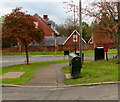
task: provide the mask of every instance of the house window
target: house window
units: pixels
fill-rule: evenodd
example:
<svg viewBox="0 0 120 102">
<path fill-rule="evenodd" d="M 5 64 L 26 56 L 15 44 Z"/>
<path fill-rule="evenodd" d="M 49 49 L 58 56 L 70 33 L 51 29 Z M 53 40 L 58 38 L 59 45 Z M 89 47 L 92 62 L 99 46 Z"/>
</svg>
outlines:
<svg viewBox="0 0 120 102">
<path fill-rule="evenodd" d="M 35 24 L 35 28 L 38 28 L 38 22 L 32 22 Z"/>
<path fill-rule="evenodd" d="M 78 40 L 78 35 L 73 35 L 73 42 L 77 42 Z"/>
<path fill-rule="evenodd" d="M 48 24 L 49 27 L 51 27 L 51 24 Z"/>
</svg>

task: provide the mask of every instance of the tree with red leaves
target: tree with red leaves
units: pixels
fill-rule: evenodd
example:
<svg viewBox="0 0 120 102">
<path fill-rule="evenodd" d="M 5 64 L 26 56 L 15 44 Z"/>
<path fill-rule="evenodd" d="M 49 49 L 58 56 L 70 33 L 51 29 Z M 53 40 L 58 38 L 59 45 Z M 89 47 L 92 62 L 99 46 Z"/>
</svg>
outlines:
<svg viewBox="0 0 120 102">
<path fill-rule="evenodd" d="M 119 17 L 120 13 L 120 6 L 119 2 L 108 2 L 105 0 L 103 1 L 105 2 L 94 2 L 90 4 L 92 5 L 85 9 L 86 11 L 86 16 L 92 17 L 96 18 L 94 19 L 97 24 L 97 30 L 98 28 L 100 32 L 104 34 L 101 35 L 106 36 L 116 37 L 116 40 L 118 52 L 118 62 L 120 65 L 120 39 L 119 41 L 120 37 L 119 38 L 120 34 L 120 30 L 119 32 L 120 28 L 120 15 Z"/>
<path fill-rule="evenodd" d="M 19 46 L 20 48 L 20 46 L 24 46 L 26 54 L 26 58 L 27 64 L 29 64 L 28 49 L 27 47 L 29 43 L 33 41 L 34 40 L 38 41 L 36 42 L 41 42 L 43 38 L 43 34 L 44 35 L 42 31 L 41 30 L 41 29 L 34 27 L 37 26 L 33 23 L 34 21 L 34 20 L 32 16 L 21 11 L 20 12 L 21 8 L 16 7 L 18 8 L 14 9 L 13 10 L 10 14 L 5 15 L 2 26 L 2 37 L 4 40 L 9 39 L 10 39 L 14 42 L 17 42 Z"/>
<path fill-rule="evenodd" d="M 68 11 L 65 13 L 73 13 L 70 17 L 69 15 L 68 21 L 72 23 L 74 25 L 74 29 L 76 29 L 76 25 L 78 24 L 79 12 L 79 7 L 76 5 L 75 4 L 72 0 L 71 2 L 63 2 L 64 5 L 65 3 L 65 7 L 62 7 Z"/>
<path fill-rule="evenodd" d="M 100 29 L 105 30 L 112 34 L 116 35 L 117 34 L 118 24 L 118 15 L 117 6 L 117 2 L 94 2 L 91 4 L 91 8 L 86 8 L 85 10 L 87 11 L 86 14 L 87 15 L 90 17 L 94 17 L 95 18 L 95 22 L 98 24 L 100 23 L 101 21 L 103 25 L 101 26 L 98 25 L 98 26 L 99 28 Z"/>
</svg>

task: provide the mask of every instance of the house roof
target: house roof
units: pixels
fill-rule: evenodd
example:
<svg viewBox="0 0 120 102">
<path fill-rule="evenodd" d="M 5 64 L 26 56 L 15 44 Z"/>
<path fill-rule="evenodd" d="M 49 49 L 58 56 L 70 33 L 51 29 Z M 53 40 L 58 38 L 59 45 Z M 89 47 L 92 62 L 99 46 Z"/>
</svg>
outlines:
<svg viewBox="0 0 120 102">
<path fill-rule="evenodd" d="M 46 46 L 55 46 L 55 38 L 53 37 L 45 37 L 44 42 Z"/>
<path fill-rule="evenodd" d="M 64 45 L 70 38 L 74 33 L 78 34 L 79 37 L 81 35 L 76 31 L 78 30 L 74 30 L 71 35 L 67 38 L 63 44 Z M 82 38 L 82 40 L 85 44 L 87 42 Z"/>
<path fill-rule="evenodd" d="M 55 42 L 56 43 L 59 45 L 63 45 L 64 41 L 68 38 L 66 37 L 45 37 L 44 42 L 44 44 L 40 44 L 36 41 L 34 41 L 27 46 L 39 46 L 43 45 L 48 46 L 55 46 Z M 56 42 L 55 40 L 56 38 Z"/>
<path fill-rule="evenodd" d="M 40 44 L 36 41 L 31 42 L 28 46 L 40 46 L 42 44 Z"/>
<path fill-rule="evenodd" d="M 58 45 L 63 45 L 63 44 L 67 39 L 67 37 L 56 37 L 56 38 Z"/>
<path fill-rule="evenodd" d="M 54 26 L 55 26 L 55 22 L 51 21 L 52 20 L 48 20 L 46 21 L 45 19 L 46 24 L 50 25 L 48 24 L 50 24 Z"/>
<path fill-rule="evenodd" d="M 45 40 L 44 41 L 46 46 L 54 46 L 55 44 L 55 42 L 59 45 L 63 45 L 64 41 L 68 38 L 66 37 L 45 37 Z M 55 41 L 55 40 L 56 40 L 57 41 Z"/>
<path fill-rule="evenodd" d="M 36 13 L 34 16 L 34 20 L 37 22 L 39 22 L 38 27 L 43 30 L 43 31 L 46 37 L 47 36 L 53 36 L 54 32 L 54 30 L 50 28 L 42 18 Z"/>
<path fill-rule="evenodd" d="M 53 37 L 45 37 L 44 41 L 45 42 L 41 44 L 36 41 L 31 42 L 28 46 L 42 46 L 40 45 L 44 46 L 42 45 L 47 46 L 54 46 L 55 44 L 55 38 Z"/>
</svg>

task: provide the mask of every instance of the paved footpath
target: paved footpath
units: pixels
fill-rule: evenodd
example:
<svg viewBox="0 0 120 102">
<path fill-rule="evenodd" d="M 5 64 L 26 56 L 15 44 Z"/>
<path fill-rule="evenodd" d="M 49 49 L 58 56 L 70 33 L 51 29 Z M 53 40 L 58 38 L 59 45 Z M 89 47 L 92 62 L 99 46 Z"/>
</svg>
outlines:
<svg viewBox="0 0 120 102">
<path fill-rule="evenodd" d="M 64 76 L 63 71 L 62 73 L 61 68 L 68 65 L 68 63 L 62 63 L 58 64 L 54 64 L 38 69 L 38 70 L 35 74 L 33 78 L 28 82 L 25 84 L 23 85 L 30 86 L 60 86 L 64 85 L 63 81 L 65 77 Z"/>
</svg>

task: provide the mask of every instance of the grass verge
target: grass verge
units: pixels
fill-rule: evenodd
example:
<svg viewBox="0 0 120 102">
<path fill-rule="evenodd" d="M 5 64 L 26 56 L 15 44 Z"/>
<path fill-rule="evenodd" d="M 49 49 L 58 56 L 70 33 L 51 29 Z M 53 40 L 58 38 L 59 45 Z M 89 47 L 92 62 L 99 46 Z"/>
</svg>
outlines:
<svg viewBox="0 0 120 102">
<path fill-rule="evenodd" d="M 60 52 L 55 52 L 57 53 L 53 52 L 29 52 L 29 55 L 64 55 L 64 52 L 62 51 Z M 25 54 L 25 52 L 17 52 L 13 53 L 2 53 L 2 56 L 24 56 Z"/>
<path fill-rule="evenodd" d="M 91 83 L 102 82 L 117 81 L 118 81 L 118 64 L 116 64 L 116 59 L 109 59 L 109 61 L 102 60 L 100 61 L 88 62 L 84 63 L 83 68 L 81 70 L 81 74 L 82 78 L 74 79 L 65 79 L 65 84 L 73 85 L 76 84 L 84 84 Z M 69 66 L 66 66 L 62 68 L 62 71 L 65 73 L 70 73 L 69 68 Z"/>
<path fill-rule="evenodd" d="M 59 52 L 54 53 L 56 52 L 29 52 L 30 57 L 32 55 L 64 55 L 64 52 L 62 51 L 57 51 Z M 25 54 L 25 52 L 17 52 L 13 53 L 2 53 L 2 56 L 24 56 Z M 92 50 L 88 51 L 83 51 L 84 55 L 94 55 L 94 51 Z M 117 49 L 110 49 L 108 52 L 108 54 L 117 54 Z M 70 53 L 72 53 L 71 51 Z"/>
<path fill-rule="evenodd" d="M 25 74 L 23 74 L 20 78 L 8 79 L 2 79 L 2 84 L 9 84 L 20 85 L 25 83 L 30 80 L 33 76 L 34 74 L 37 70 L 38 69 L 51 64 L 64 63 L 69 61 L 67 60 L 60 60 L 58 61 L 53 61 L 43 62 L 31 63 L 28 65 L 25 64 L 15 65 L 10 66 L 2 67 L 2 74 L 4 74 L 8 72 L 25 72 Z"/>
<path fill-rule="evenodd" d="M 83 51 L 84 55 L 94 55 L 94 50 L 90 50 L 88 51 Z M 108 52 L 108 54 L 117 54 L 117 49 L 109 49 Z"/>
</svg>

